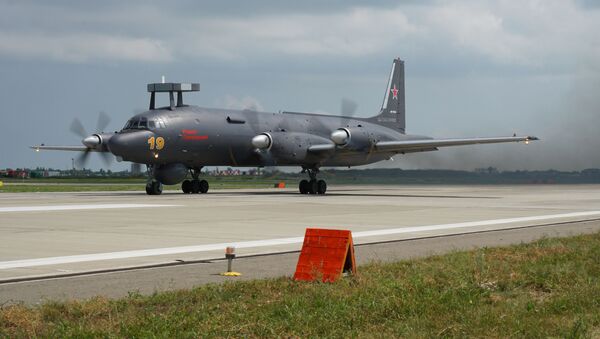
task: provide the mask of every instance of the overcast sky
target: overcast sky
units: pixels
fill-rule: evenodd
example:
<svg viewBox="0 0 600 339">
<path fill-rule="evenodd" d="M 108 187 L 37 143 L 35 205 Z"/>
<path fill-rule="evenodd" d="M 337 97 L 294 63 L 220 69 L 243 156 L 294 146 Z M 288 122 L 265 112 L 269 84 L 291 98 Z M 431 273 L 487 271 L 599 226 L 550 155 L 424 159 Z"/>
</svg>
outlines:
<svg viewBox="0 0 600 339">
<path fill-rule="evenodd" d="M 69 132 L 69 124 L 77 116 L 92 133 L 100 110 L 111 115 L 110 131 L 120 129 L 128 117 L 148 106 L 146 83 L 159 81 L 162 74 L 170 81 L 201 82 L 202 92 L 188 95 L 186 102 L 208 107 L 242 107 L 252 105 L 267 111 L 285 110 L 338 113 L 341 99 L 350 98 L 359 103 L 358 116 L 375 115 L 381 105 L 392 59 L 399 56 L 406 61 L 407 132 L 441 137 L 490 136 L 520 134 L 538 135 L 543 141 L 526 146 L 516 144 L 472 146 L 403 157 L 376 166 L 471 169 L 490 165 L 505 169 L 580 169 L 600 166 L 600 6 L 594 1 L 525 0 L 521 1 L 301 1 L 287 3 L 280 1 L 153 1 L 0 1 L 0 168 L 45 166 L 69 168 L 73 154 L 61 152 L 33 152 L 26 147 L 36 143 L 77 145 L 81 139 Z M 97 168 L 102 165 L 95 156 L 89 164 Z M 122 164 L 112 164 L 112 169 L 125 168 Z"/>
</svg>

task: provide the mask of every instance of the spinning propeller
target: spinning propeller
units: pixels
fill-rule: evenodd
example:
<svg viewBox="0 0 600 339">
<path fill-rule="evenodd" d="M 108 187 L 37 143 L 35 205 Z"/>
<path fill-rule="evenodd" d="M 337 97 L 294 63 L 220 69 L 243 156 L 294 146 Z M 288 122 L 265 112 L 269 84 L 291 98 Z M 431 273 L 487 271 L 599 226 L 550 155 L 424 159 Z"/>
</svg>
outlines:
<svg viewBox="0 0 600 339">
<path fill-rule="evenodd" d="M 70 131 L 76 135 L 82 138 L 82 143 L 87 149 L 76 158 L 77 165 L 84 168 L 89 159 L 90 152 L 95 151 L 100 151 L 99 153 L 104 163 L 109 166 L 112 160 L 112 157 L 110 153 L 101 151 L 103 140 L 100 134 L 104 131 L 110 122 L 109 116 L 103 112 L 99 112 L 98 118 L 95 131 L 96 133 L 89 135 L 81 122 L 77 117 L 73 120 L 70 127 Z"/>
</svg>

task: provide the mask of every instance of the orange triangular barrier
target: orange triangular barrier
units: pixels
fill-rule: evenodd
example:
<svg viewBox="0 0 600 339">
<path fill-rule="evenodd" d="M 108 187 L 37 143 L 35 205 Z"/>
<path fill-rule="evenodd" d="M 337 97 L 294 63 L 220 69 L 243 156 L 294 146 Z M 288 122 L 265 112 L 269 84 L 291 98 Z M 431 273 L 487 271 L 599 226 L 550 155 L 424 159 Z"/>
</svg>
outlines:
<svg viewBox="0 0 600 339">
<path fill-rule="evenodd" d="M 356 273 L 356 268 L 353 244 L 351 231 L 347 230 L 336 230 L 307 228 L 302 248 L 294 276 L 294 280 L 307 281 L 312 281 L 319 279 L 325 282 L 332 282 L 336 280 L 345 272 Z"/>
</svg>

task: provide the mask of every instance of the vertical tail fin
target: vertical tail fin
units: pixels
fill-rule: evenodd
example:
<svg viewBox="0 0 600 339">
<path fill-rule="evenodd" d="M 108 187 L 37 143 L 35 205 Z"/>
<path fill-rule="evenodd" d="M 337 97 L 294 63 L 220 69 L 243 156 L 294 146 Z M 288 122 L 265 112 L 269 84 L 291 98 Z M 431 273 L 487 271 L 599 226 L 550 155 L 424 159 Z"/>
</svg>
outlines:
<svg viewBox="0 0 600 339">
<path fill-rule="evenodd" d="M 366 119 L 370 122 L 374 123 L 400 131 L 401 133 L 405 133 L 405 96 L 404 73 L 404 62 L 397 57 L 393 62 L 393 63 L 381 110 L 377 116 Z"/>
</svg>

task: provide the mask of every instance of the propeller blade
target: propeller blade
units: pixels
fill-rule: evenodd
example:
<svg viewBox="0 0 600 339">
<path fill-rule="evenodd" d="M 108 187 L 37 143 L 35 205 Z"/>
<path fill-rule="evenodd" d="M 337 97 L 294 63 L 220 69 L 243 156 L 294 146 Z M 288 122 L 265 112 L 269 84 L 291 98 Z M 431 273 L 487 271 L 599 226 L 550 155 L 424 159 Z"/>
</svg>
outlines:
<svg viewBox="0 0 600 339">
<path fill-rule="evenodd" d="M 266 129 L 266 127 L 261 119 L 262 115 L 266 113 L 258 113 L 255 111 L 250 111 L 246 110 L 248 111 L 242 111 L 245 113 L 245 117 L 248 122 L 249 125 L 254 134 L 257 135 L 264 132 L 268 132 Z"/>
<path fill-rule="evenodd" d="M 344 98 L 342 98 L 341 105 L 341 115 L 344 116 L 348 117 L 352 117 L 355 115 L 358 105 L 358 104 L 350 99 Z"/>
<path fill-rule="evenodd" d="M 255 136 L 265 132 L 269 132 L 266 125 L 261 118 L 267 113 L 258 113 L 255 111 L 245 111 L 245 117 L 252 131 Z M 255 153 L 260 160 L 262 164 L 265 168 L 273 166 L 276 166 L 276 161 L 272 155 L 270 150 L 262 150 L 256 149 Z M 281 117 L 274 114 L 273 118 L 277 118 L 281 119 Z M 280 123 L 277 130 L 284 128 Z"/>
<path fill-rule="evenodd" d="M 101 157 L 102 160 L 106 166 L 110 167 L 111 163 L 112 165 L 113 158 L 112 154 L 107 152 L 98 152 L 98 153 Z"/>
<path fill-rule="evenodd" d="M 96 128 L 96 132 L 104 132 L 110 122 L 110 117 L 104 112 L 103 111 L 99 112 Z"/>
<path fill-rule="evenodd" d="M 87 137 L 88 135 L 80 120 L 77 118 L 75 118 L 72 122 L 70 127 L 70 131 L 82 138 L 82 139 Z"/>
<path fill-rule="evenodd" d="M 266 150 L 268 151 L 259 151 L 258 153 L 263 163 L 263 166 L 268 167 L 272 167 L 276 166 L 276 162 L 271 153 L 270 150 Z"/>
<path fill-rule="evenodd" d="M 358 104 L 350 99 L 342 98 L 341 103 L 341 109 L 340 124 L 339 122 L 340 127 L 346 127 L 348 124 L 350 119 L 355 115 Z"/>
<path fill-rule="evenodd" d="M 78 156 L 75 161 L 78 167 L 83 168 L 85 168 L 85 166 L 87 163 L 89 159 L 89 154 L 92 153 L 88 150 L 86 151 L 85 151 Z"/>
</svg>

